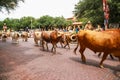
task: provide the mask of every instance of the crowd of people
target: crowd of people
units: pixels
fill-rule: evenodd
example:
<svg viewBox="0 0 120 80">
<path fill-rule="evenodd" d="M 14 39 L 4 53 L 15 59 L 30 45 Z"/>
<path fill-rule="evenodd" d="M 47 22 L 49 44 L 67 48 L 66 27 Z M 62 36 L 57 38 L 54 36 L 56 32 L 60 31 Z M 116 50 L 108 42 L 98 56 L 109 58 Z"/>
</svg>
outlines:
<svg viewBox="0 0 120 80">
<path fill-rule="evenodd" d="M 98 24 L 96 28 L 94 27 L 93 26 L 91 22 L 92 21 L 88 21 L 84 27 L 82 26 L 84 25 L 75 25 L 71 26 L 71 25 L 65 28 L 61 29 L 63 32 L 67 32 L 78 33 L 79 30 L 81 29 L 85 30 L 89 30 L 102 31 L 103 29 L 104 28 L 100 28 L 102 27 Z M 3 25 L 3 30 L 5 33 L 8 29 L 7 25 L 6 24 L 5 22 Z M 27 27 L 23 30 L 25 31 L 32 34 L 34 32 L 32 31 Z M 10 30 L 11 30 L 11 29 L 10 28 Z"/>
<path fill-rule="evenodd" d="M 90 30 L 99 31 L 103 31 L 104 30 L 98 23 L 97 27 L 93 27 L 92 23 L 90 22 L 92 21 L 88 21 L 84 27 L 81 26 L 83 25 L 79 25 L 69 26 L 63 29 L 64 32 L 73 32 L 78 33 L 78 32 L 80 29 L 85 30 Z"/>
</svg>

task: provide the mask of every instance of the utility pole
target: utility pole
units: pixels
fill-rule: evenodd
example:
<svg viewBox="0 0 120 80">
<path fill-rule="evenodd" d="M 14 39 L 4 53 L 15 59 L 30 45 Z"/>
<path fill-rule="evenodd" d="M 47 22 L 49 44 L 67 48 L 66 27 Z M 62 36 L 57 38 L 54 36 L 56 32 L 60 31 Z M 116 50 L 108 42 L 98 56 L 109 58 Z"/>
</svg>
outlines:
<svg viewBox="0 0 120 80">
<path fill-rule="evenodd" d="M 31 20 L 31 31 L 32 29 L 32 18 Z"/>
</svg>

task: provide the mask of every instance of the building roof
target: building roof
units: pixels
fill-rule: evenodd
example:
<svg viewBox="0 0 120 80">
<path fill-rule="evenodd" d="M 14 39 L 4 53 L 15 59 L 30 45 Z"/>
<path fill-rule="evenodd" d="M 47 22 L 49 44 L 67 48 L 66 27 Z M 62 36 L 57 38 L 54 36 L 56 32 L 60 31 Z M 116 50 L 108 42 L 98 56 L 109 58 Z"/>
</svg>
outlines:
<svg viewBox="0 0 120 80">
<path fill-rule="evenodd" d="M 73 22 L 73 25 L 81 25 L 83 23 L 81 22 Z"/>
</svg>

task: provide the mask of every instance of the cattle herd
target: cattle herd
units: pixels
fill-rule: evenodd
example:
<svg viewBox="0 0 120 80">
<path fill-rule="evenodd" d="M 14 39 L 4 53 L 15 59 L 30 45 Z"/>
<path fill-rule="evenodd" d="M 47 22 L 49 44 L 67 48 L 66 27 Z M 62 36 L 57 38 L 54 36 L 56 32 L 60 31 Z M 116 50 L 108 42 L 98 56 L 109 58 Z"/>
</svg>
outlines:
<svg viewBox="0 0 120 80">
<path fill-rule="evenodd" d="M 85 49 L 88 48 L 94 52 L 94 53 L 99 52 L 99 53 L 103 53 L 103 56 L 100 62 L 99 66 L 102 68 L 103 68 L 103 61 L 108 57 L 106 56 L 111 55 L 118 58 L 120 62 L 120 30 L 118 29 L 108 29 L 108 30 L 97 32 L 99 31 L 83 30 L 79 30 L 79 32 L 77 33 L 67 32 L 63 32 L 58 30 L 48 31 L 42 31 L 36 30 L 33 32 L 33 36 L 35 44 L 41 46 L 42 46 L 43 51 L 44 50 L 49 50 L 48 45 L 48 43 L 52 44 L 52 48 L 51 50 L 53 53 L 53 55 L 56 54 L 57 43 L 59 42 L 63 48 L 67 47 L 67 45 L 70 50 L 70 45 L 69 45 L 71 41 L 73 41 L 77 43 L 75 49 L 74 48 L 74 52 L 76 55 L 76 51 L 79 46 L 80 48 L 79 53 L 80 51 L 82 61 L 85 62 L 86 62 L 86 58 L 84 54 Z M 0 38 L 2 41 L 6 41 L 7 38 L 10 37 L 12 38 L 12 43 L 19 43 L 19 38 L 21 37 L 23 41 L 28 41 L 29 35 L 29 33 L 27 32 L 21 32 L 23 33 L 15 32 L 16 31 L 12 32 L 8 31 L 6 32 L 0 31 Z"/>
</svg>

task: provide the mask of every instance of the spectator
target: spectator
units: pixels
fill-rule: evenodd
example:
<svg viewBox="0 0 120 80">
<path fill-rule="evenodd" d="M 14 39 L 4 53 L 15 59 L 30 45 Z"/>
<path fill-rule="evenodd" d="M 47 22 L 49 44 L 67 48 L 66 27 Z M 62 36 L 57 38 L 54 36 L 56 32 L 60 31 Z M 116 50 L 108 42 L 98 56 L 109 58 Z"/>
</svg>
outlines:
<svg viewBox="0 0 120 80">
<path fill-rule="evenodd" d="M 93 30 L 93 27 L 91 21 L 88 21 L 84 28 L 84 30 Z"/>
<path fill-rule="evenodd" d="M 96 31 L 103 31 L 103 30 L 100 25 L 98 25 Z"/>
<path fill-rule="evenodd" d="M 27 26 L 25 29 L 26 32 L 29 32 L 29 30 Z"/>
<path fill-rule="evenodd" d="M 3 26 L 3 31 L 6 32 L 7 32 L 7 26 L 5 22 Z"/>
</svg>

